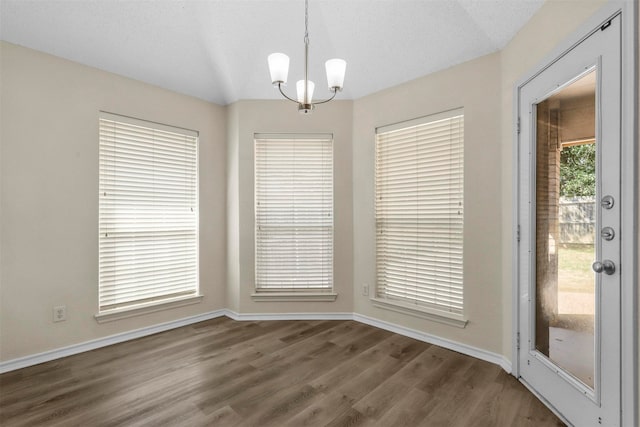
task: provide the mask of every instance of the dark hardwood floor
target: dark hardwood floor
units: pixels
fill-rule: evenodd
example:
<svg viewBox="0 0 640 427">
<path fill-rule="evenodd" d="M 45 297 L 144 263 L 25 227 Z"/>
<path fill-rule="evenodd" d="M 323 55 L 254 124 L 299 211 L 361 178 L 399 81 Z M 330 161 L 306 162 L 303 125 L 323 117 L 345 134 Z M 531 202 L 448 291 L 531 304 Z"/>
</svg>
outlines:
<svg viewBox="0 0 640 427">
<path fill-rule="evenodd" d="M 429 344 L 352 321 L 275 321 L 239 322 L 223 317 L 0 375 L 0 425 L 6 426 L 366 426 L 563 426 L 561 422 L 516 380 L 495 365 Z"/>
</svg>

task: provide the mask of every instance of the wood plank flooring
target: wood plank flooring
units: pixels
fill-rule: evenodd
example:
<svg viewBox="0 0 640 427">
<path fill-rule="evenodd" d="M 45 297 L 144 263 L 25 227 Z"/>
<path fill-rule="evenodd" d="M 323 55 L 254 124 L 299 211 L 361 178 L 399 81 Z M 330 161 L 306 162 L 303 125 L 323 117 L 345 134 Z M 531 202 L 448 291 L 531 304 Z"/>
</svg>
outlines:
<svg viewBox="0 0 640 427">
<path fill-rule="evenodd" d="M 277 321 L 239 322 L 223 317 L 0 375 L 0 425 L 6 426 L 394 426 L 563 426 L 561 422 L 516 380 L 497 366 L 445 349 L 352 321 Z"/>
</svg>

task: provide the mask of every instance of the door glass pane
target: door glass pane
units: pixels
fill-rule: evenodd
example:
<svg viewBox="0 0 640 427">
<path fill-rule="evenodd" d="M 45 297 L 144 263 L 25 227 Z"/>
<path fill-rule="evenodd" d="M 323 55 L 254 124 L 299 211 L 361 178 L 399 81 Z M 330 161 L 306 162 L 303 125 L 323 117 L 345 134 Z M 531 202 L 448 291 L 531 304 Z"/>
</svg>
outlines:
<svg viewBox="0 0 640 427">
<path fill-rule="evenodd" d="M 596 191 L 596 104 L 595 100 L 596 74 L 594 70 L 536 105 L 536 271 L 535 348 L 554 363 L 590 387 L 594 387 L 595 334 L 595 277 L 590 265 L 595 261 Z"/>
</svg>

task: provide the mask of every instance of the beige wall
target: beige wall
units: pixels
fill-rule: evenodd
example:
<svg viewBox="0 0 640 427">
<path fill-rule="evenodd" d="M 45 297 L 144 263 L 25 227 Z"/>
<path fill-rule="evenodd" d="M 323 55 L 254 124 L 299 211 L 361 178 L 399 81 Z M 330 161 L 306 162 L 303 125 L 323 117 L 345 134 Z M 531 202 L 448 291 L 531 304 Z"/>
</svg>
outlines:
<svg viewBox="0 0 640 427">
<path fill-rule="evenodd" d="M 0 46 L 1 64 L 1 97 L 2 261 L 0 300 L 0 360 L 8 360 L 225 307 L 225 243 L 226 229 L 224 199 L 225 191 L 225 108 L 48 55 L 3 42 Z M 200 180 L 200 281 L 204 300 L 197 304 L 99 325 L 92 316 L 97 313 L 98 253 L 98 143 L 98 114 L 101 110 L 196 130 L 200 132 L 199 160 Z M 52 307 L 56 305 L 66 305 L 68 321 L 52 323 Z"/>
<path fill-rule="evenodd" d="M 239 213 L 239 144 L 239 109 L 237 103 L 227 107 L 227 192 L 226 196 L 227 224 L 227 266 L 226 270 L 227 274 L 226 283 L 226 307 L 235 312 L 239 312 L 240 278 L 240 242 L 239 238 L 240 234 Z"/>
<path fill-rule="evenodd" d="M 562 0 L 548 0 L 502 51 L 410 82 L 355 101 L 354 112 L 354 310 L 360 313 L 498 353 L 511 360 L 512 326 L 512 204 L 513 90 L 518 81 L 536 66 L 567 37 L 607 2 L 603 0 L 570 1 Z M 374 308 L 366 297 L 361 296 L 361 285 L 375 283 L 375 240 L 373 168 L 374 155 L 373 146 L 375 127 L 430 114 L 461 106 L 465 108 L 465 289 L 466 313 L 470 321 L 465 330 Z M 485 120 L 481 125 L 474 120 L 481 117 Z"/>
<path fill-rule="evenodd" d="M 358 313 L 494 352 L 500 353 L 502 348 L 502 325 L 500 261 L 501 227 L 500 170 L 500 107 L 498 95 L 500 88 L 500 54 L 492 54 L 360 99 L 354 102 L 353 138 L 354 212 L 354 310 Z M 375 154 L 374 138 L 377 127 L 452 109 L 464 106 L 465 123 L 464 174 L 464 263 L 465 313 L 469 321 L 467 327 L 463 329 L 374 307 L 367 296 L 362 296 L 362 285 L 366 283 L 373 288 L 375 283 L 375 243 L 374 164 Z"/>
<path fill-rule="evenodd" d="M 636 174 L 635 178 L 637 187 L 636 199 L 638 204 L 637 209 L 637 215 L 636 219 L 637 233 L 636 244 L 637 250 L 640 250 L 640 221 L 640 82 L 640 78 L 638 74 L 640 74 L 640 42 L 639 38 L 640 26 L 640 6 L 636 3 L 637 12 L 637 16 L 635 37 L 638 49 L 637 52 L 635 68 L 637 72 L 635 78 L 638 89 L 638 93 L 635 102 L 635 107 L 638 114 L 635 133 L 636 139 L 634 142 L 636 147 L 637 153 Z M 640 310 L 640 276 L 640 259 L 637 263 L 636 287 L 637 299 L 637 310 Z M 640 390 L 637 390 L 638 404 L 636 408 L 636 417 L 640 419 Z M 638 336 L 637 345 L 640 347 L 640 313 L 637 313 L 637 319 L 638 323 L 637 330 Z M 640 389 L 640 365 L 637 379 L 636 388 Z M 636 357 L 639 357 L 640 348 L 637 349 Z M 640 362 L 636 361 L 639 366 Z"/>
<path fill-rule="evenodd" d="M 288 101 L 241 101 L 229 106 L 229 123 L 238 129 L 237 133 L 229 132 L 228 149 L 231 175 L 229 184 L 228 209 L 230 213 L 238 212 L 237 229 L 234 220 L 230 220 L 234 227 L 228 234 L 230 253 L 228 270 L 232 272 L 228 286 L 233 296 L 230 302 L 234 309 L 242 313 L 263 313 L 352 312 L 352 196 L 351 157 L 352 101 L 336 101 L 316 107 L 312 115 L 305 116 L 298 114 L 296 105 Z M 335 302 L 257 302 L 250 299 L 255 287 L 254 228 L 254 133 L 333 133 L 334 140 L 334 288 L 338 295 Z"/>
<path fill-rule="evenodd" d="M 240 313 L 356 312 L 511 357 L 512 307 L 512 174 L 513 86 L 605 2 L 549 0 L 502 51 L 354 101 L 337 101 L 321 106 L 309 117 L 298 116 L 294 105 L 286 101 L 240 101 L 225 108 L 6 43 L 0 43 L 0 136 L 1 140 L 0 161 L 0 360 L 7 360 L 225 307 Z M 203 303 L 99 325 L 92 319 L 97 309 L 97 114 L 102 110 L 189 128 L 200 131 L 200 159 L 201 283 L 205 298 Z M 363 283 L 375 284 L 374 159 L 374 132 L 376 127 L 459 107 L 465 107 L 465 278 L 468 327 L 461 329 L 372 307 L 368 298 L 360 295 Z M 254 283 L 253 133 L 330 132 L 335 135 L 335 281 L 338 298 L 334 303 L 272 303 L 251 301 Z M 67 304 L 68 321 L 51 323 L 53 305 Z"/>
</svg>

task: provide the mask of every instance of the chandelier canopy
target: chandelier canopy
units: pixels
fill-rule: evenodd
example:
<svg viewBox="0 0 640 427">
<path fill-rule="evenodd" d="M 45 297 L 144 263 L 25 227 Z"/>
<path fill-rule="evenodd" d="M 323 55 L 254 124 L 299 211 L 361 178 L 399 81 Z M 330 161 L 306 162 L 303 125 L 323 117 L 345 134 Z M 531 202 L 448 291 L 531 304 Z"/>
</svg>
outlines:
<svg viewBox="0 0 640 427">
<path fill-rule="evenodd" d="M 329 91 L 333 93 L 329 98 L 315 102 L 312 100 L 315 87 L 315 85 L 308 77 L 308 61 L 309 45 L 308 22 L 308 0 L 305 0 L 305 27 L 304 42 L 305 46 L 304 61 L 304 79 L 297 81 L 296 87 L 297 91 L 297 98 L 293 99 L 285 94 L 282 87 L 287 81 L 289 66 L 289 57 L 283 53 L 274 53 L 268 56 L 268 61 L 271 79 L 274 86 L 277 86 L 280 92 L 285 98 L 298 104 L 298 109 L 301 114 L 310 114 L 315 105 L 325 103 L 331 101 L 336 95 L 338 91 L 342 92 L 346 68 L 346 61 L 336 58 L 326 61 L 325 66 Z"/>
</svg>

